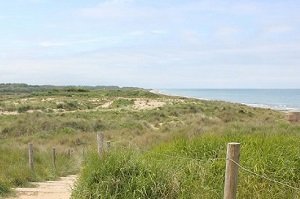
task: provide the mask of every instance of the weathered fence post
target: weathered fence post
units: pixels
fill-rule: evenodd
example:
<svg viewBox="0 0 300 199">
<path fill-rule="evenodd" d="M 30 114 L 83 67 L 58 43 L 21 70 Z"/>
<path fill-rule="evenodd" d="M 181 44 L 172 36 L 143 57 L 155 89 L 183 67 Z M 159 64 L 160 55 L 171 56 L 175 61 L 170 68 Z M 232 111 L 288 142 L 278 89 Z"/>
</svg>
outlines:
<svg viewBox="0 0 300 199">
<path fill-rule="evenodd" d="M 97 137 L 98 149 L 98 153 L 100 157 L 103 155 L 104 150 L 103 146 L 104 148 L 104 134 L 102 133 L 97 133 Z"/>
<path fill-rule="evenodd" d="M 69 159 L 70 157 L 71 159 L 71 149 L 68 149 L 67 155 Z"/>
<path fill-rule="evenodd" d="M 53 146 L 52 151 L 52 156 L 53 166 L 55 170 L 56 168 L 56 150 Z"/>
<path fill-rule="evenodd" d="M 111 145 L 111 141 L 107 141 L 107 151 L 110 151 Z"/>
<path fill-rule="evenodd" d="M 33 144 L 31 143 L 29 143 L 29 152 L 28 150 L 29 156 L 29 168 L 32 170 L 30 171 L 34 171 L 34 167 L 33 152 Z"/>
<path fill-rule="evenodd" d="M 227 147 L 226 166 L 225 180 L 224 191 L 224 199 L 236 199 L 237 188 L 238 176 L 238 168 L 240 152 L 240 143 L 228 143 Z"/>
</svg>

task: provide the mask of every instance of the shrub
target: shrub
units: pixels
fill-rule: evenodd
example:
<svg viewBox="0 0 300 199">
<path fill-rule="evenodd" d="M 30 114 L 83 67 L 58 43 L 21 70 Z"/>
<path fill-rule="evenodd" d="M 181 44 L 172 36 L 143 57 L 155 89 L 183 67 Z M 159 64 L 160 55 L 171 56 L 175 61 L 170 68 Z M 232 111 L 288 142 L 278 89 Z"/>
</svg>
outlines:
<svg viewBox="0 0 300 199">
<path fill-rule="evenodd" d="M 112 108 L 120 108 L 129 106 L 134 104 L 134 100 L 122 99 L 123 98 L 115 100 L 114 101 L 111 105 Z"/>
<path fill-rule="evenodd" d="M 23 105 L 25 106 L 21 106 L 17 108 L 17 110 L 19 113 L 23 113 L 26 112 L 31 109 L 31 106 L 27 105 Z"/>
</svg>

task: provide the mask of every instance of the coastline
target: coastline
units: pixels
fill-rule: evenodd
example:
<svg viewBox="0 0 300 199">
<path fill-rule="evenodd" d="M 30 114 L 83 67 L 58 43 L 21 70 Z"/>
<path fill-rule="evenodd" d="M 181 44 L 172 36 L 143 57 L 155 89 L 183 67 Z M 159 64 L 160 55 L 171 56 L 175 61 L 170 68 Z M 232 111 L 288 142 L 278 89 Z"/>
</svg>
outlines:
<svg viewBox="0 0 300 199">
<path fill-rule="evenodd" d="M 210 101 L 220 101 L 230 103 L 234 103 L 256 108 L 269 109 L 276 111 L 285 112 L 285 113 L 294 112 L 300 112 L 300 109 L 298 108 L 289 108 L 291 107 L 282 108 L 274 106 L 272 106 L 264 104 L 246 103 L 240 102 L 236 102 L 224 100 L 218 99 L 210 99 L 197 97 L 193 97 L 184 95 L 173 94 L 161 91 L 162 90 L 154 89 L 153 89 L 149 91 L 151 92 L 151 93 L 163 95 L 177 97 L 182 97 L 192 99 Z"/>
</svg>

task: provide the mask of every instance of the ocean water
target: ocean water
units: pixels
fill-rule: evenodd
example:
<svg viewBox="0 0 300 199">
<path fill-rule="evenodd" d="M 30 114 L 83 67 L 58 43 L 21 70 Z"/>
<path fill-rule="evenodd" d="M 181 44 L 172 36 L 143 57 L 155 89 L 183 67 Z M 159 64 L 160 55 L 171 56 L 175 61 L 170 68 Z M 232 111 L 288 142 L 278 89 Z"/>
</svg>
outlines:
<svg viewBox="0 0 300 199">
<path fill-rule="evenodd" d="M 300 111 L 300 89 L 161 89 L 158 91 L 164 94 L 181 96 L 190 97 L 208 100 L 218 100 L 244 104 L 257 107 L 268 108 L 279 110 L 284 110 L 286 111 L 291 110 L 295 110 Z"/>
</svg>

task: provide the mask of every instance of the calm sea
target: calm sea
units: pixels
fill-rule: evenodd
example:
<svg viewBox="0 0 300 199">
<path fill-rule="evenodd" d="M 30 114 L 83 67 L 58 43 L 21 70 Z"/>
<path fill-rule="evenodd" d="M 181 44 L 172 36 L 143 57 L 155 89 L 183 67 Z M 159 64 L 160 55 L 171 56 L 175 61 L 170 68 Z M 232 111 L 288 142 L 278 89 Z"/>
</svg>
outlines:
<svg viewBox="0 0 300 199">
<path fill-rule="evenodd" d="M 300 110 L 300 89 L 161 89 L 158 91 L 165 94 L 197 98 L 201 99 L 212 100 L 218 100 L 239 103 L 247 104 L 248 105 L 257 107 L 270 108 L 278 110 Z"/>
</svg>

